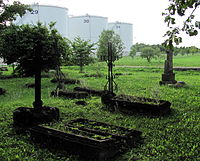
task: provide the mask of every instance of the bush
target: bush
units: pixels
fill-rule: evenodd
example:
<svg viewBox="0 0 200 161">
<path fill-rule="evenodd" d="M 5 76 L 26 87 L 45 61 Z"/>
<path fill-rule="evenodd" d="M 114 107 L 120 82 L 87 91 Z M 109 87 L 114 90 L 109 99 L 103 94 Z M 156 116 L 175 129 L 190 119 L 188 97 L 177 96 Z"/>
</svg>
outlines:
<svg viewBox="0 0 200 161">
<path fill-rule="evenodd" d="M 65 39 L 58 33 L 56 29 L 53 28 L 54 24 L 49 24 L 49 29 L 45 26 L 40 23 L 36 25 L 26 25 L 18 26 L 12 25 L 8 28 L 1 34 L 0 43 L 1 44 L 0 49 L 0 54 L 4 59 L 7 64 L 17 63 L 17 67 L 15 70 L 19 75 L 26 76 L 30 76 L 34 75 L 34 71 L 35 65 L 39 64 L 39 60 L 35 60 L 35 56 L 36 52 L 39 52 L 41 59 L 41 66 L 42 70 L 46 70 L 53 69 L 61 64 L 61 58 L 66 57 L 68 49 L 67 43 Z"/>
</svg>

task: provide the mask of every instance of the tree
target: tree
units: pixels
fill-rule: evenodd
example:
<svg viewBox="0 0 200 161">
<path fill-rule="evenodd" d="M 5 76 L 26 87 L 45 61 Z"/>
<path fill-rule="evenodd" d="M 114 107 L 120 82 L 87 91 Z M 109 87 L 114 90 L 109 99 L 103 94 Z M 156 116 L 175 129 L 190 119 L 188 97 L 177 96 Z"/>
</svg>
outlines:
<svg viewBox="0 0 200 161">
<path fill-rule="evenodd" d="M 137 51 L 134 46 L 131 46 L 130 52 L 129 53 L 129 57 L 130 55 L 133 59 L 136 55 Z"/>
<path fill-rule="evenodd" d="M 7 64 L 11 64 L 15 62 L 17 63 L 17 67 L 15 70 L 16 73 L 23 76 L 34 76 L 34 65 L 35 67 L 34 61 L 36 49 L 39 45 L 42 49 L 40 51 L 42 62 L 41 66 L 42 70 L 46 70 L 54 68 L 61 64 L 61 58 L 67 54 L 67 47 L 65 39 L 58 33 L 56 29 L 53 28 L 54 24 L 49 24 L 49 29 L 45 26 L 40 23 L 36 25 L 26 25 L 18 26 L 12 25 L 3 31 L 0 36 L 0 54 L 4 59 Z"/>
<path fill-rule="evenodd" d="M 197 47 L 193 46 L 189 47 L 189 53 L 192 54 L 198 53 L 199 49 Z"/>
<path fill-rule="evenodd" d="M 61 58 L 62 64 L 63 65 L 67 66 L 74 65 L 72 58 L 73 60 L 73 50 L 71 45 L 72 43 L 69 39 L 65 39 L 65 44 L 64 42 L 66 53 L 65 55 L 62 55 L 62 60 Z"/>
<path fill-rule="evenodd" d="M 16 16 L 23 16 L 27 10 L 31 11 L 31 9 L 26 5 L 22 4 L 19 2 L 13 2 L 13 4 L 8 4 L 7 2 L 9 1 L 0 0 L 0 33 L 4 31 L 2 30 L 5 29 L 10 22 L 16 19 Z M 0 57 L 1 59 L 1 54 Z"/>
<path fill-rule="evenodd" d="M 179 44 L 182 42 L 182 38 L 179 36 L 178 36 L 180 33 L 182 31 L 189 35 L 190 36 L 196 36 L 198 33 L 198 31 L 196 30 L 200 29 L 200 21 L 195 20 L 195 16 L 194 14 L 200 4 L 200 1 L 198 0 L 170 0 L 170 4 L 166 10 L 167 11 L 163 13 L 163 16 L 165 16 L 165 20 L 164 20 L 167 24 L 167 26 L 171 29 L 167 31 L 165 35 L 167 38 L 164 43 L 166 47 L 170 48 L 170 44 L 172 47 L 174 43 L 178 45 Z M 185 18 L 182 25 L 178 24 L 176 27 L 176 17 L 181 17 Z M 190 12 L 190 14 L 189 15 L 186 13 Z"/>
<path fill-rule="evenodd" d="M 145 47 L 141 49 L 141 56 L 142 58 L 146 58 L 149 63 L 150 63 L 151 59 L 156 57 L 157 55 L 158 57 L 158 50 L 155 49 L 151 47 Z"/>
<path fill-rule="evenodd" d="M 130 54 L 129 55 L 133 57 L 135 56 L 137 52 L 142 54 L 142 56 L 147 55 L 141 52 L 144 52 L 144 47 L 145 49 L 146 51 L 146 48 L 150 48 L 155 51 L 152 53 L 156 54 L 152 57 L 160 56 L 163 52 L 163 50 L 164 50 L 162 45 L 159 44 L 155 45 L 150 45 L 142 43 L 138 43 L 134 44 L 131 48 Z"/>
<path fill-rule="evenodd" d="M 141 52 L 141 49 L 147 46 L 150 46 L 143 43 L 137 43 L 133 45 L 132 48 L 134 48 L 137 52 Z"/>
<path fill-rule="evenodd" d="M 112 48 L 113 52 L 113 55 L 119 58 L 121 58 L 123 54 L 124 50 L 124 48 L 125 48 L 123 43 L 119 35 L 117 34 L 112 30 L 103 30 L 99 38 L 98 45 L 97 53 L 97 57 L 101 60 L 102 55 L 103 56 L 107 56 L 108 48 L 108 42 L 111 42 L 112 44 L 113 50 Z"/>
<path fill-rule="evenodd" d="M 16 19 L 16 16 L 23 16 L 26 12 L 27 10 L 31 11 L 31 10 L 28 6 L 28 5 L 21 4 L 20 2 L 14 1 L 13 4 L 6 4 L 5 1 L 1 0 L 0 1 L 0 31 L 6 27 L 9 22 L 11 22 Z"/>
<path fill-rule="evenodd" d="M 80 66 L 80 73 L 84 72 L 83 71 L 83 67 L 86 65 L 87 65 L 94 61 L 93 60 L 92 53 L 93 55 L 93 50 L 95 50 L 94 45 L 95 45 L 94 43 L 90 43 L 90 41 L 87 41 L 83 40 L 79 37 L 77 37 L 77 39 L 76 37 L 72 43 L 73 56 L 72 57 L 72 62 L 76 65 Z"/>
</svg>

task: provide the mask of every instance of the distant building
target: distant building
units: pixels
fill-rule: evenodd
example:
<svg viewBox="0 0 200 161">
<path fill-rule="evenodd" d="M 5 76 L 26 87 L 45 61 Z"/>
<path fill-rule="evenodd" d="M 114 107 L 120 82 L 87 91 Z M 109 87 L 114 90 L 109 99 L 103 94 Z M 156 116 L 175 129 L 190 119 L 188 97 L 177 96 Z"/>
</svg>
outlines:
<svg viewBox="0 0 200 161">
<path fill-rule="evenodd" d="M 85 40 L 90 40 L 94 43 L 98 42 L 99 37 L 102 31 L 107 29 L 108 19 L 107 17 L 94 16 L 86 14 L 87 15 L 81 16 L 77 16 L 69 17 L 69 38 L 72 40 L 76 37 L 80 36 L 79 37 Z"/>
<path fill-rule="evenodd" d="M 124 55 L 128 55 L 130 51 L 130 49 L 133 44 L 133 31 L 132 24 L 128 23 L 120 22 L 116 21 L 118 22 L 108 23 L 108 29 L 112 30 L 119 35 L 121 39 L 124 44 L 125 48 L 124 53 L 125 51 Z"/>
<path fill-rule="evenodd" d="M 4 60 L 0 58 L 0 65 L 7 65 L 2 61 Z"/>
<path fill-rule="evenodd" d="M 25 15 L 21 17 L 17 17 L 17 18 L 13 23 L 17 25 L 28 24 L 37 24 L 38 22 L 39 21 L 46 25 L 47 25 L 51 22 L 56 22 L 55 27 L 58 31 L 63 37 L 68 37 L 68 9 L 66 8 L 55 6 L 45 5 L 33 4 L 29 6 L 33 9 L 30 13 L 29 10 Z"/>
<path fill-rule="evenodd" d="M 63 7 L 47 5 L 46 5 L 33 4 L 29 6 L 33 9 L 30 13 L 29 10 L 25 15 L 21 17 L 17 17 L 17 18 L 13 23 L 17 25 L 28 24 L 37 24 L 38 21 L 42 22 L 43 24 L 47 25 L 51 22 L 56 22 L 55 28 L 57 29 L 60 34 L 64 37 L 66 37 L 72 40 L 76 37 L 80 36 L 79 37 L 85 40 L 91 40 L 91 42 L 96 43 L 98 40 L 100 35 L 103 30 L 113 30 L 118 34 L 120 35 L 121 39 L 125 46 L 125 50 L 124 55 L 128 55 L 128 54 L 133 43 L 133 33 L 132 24 L 123 22 L 118 22 L 108 23 L 108 18 L 106 17 L 96 16 L 85 14 L 87 15 L 79 16 L 69 16 L 68 13 L 68 9 Z"/>
<path fill-rule="evenodd" d="M 141 54 L 141 52 L 136 52 L 136 56 L 140 56 Z"/>
</svg>

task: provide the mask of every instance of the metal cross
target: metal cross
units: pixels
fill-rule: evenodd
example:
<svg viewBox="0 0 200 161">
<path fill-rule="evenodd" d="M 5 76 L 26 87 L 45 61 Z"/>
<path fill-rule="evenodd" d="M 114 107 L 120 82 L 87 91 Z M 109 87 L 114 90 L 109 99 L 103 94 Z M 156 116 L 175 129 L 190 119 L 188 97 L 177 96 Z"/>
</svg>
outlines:
<svg viewBox="0 0 200 161">
<path fill-rule="evenodd" d="M 107 80 L 108 80 L 104 88 L 104 90 L 108 90 L 109 93 L 115 93 L 113 92 L 115 88 L 116 91 L 117 89 L 117 85 L 114 80 L 113 67 L 114 66 L 113 62 L 119 58 L 113 54 L 113 46 L 111 42 L 108 42 L 108 49 L 107 56 L 102 56 L 101 59 L 107 62 L 108 67 L 108 71 Z"/>
</svg>

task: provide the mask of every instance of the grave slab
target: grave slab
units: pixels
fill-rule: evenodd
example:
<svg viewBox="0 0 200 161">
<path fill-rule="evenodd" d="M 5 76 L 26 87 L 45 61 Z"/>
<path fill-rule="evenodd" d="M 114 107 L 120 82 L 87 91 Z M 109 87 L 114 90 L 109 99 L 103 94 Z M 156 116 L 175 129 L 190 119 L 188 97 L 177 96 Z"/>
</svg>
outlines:
<svg viewBox="0 0 200 161">
<path fill-rule="evenodd" d="M 74 128 L 73 127 L 71 132 L 70 133 L 70 128 L 66 129 L 66 132 L 46 127 L 39 126 L 35 126 L 35 127 L 30 128 L 31 140 L 43 146 L 43 147 L 52 148 L 59 150 L 61 149 L 73 154 L 79 155 L 84 158 L 101 161 L 106 160 L 108 161 L 119 153 L 118 144 L 116 140 L 112 138 L 94 134 L 95 133 L 85 132 Z"/>
</svg>

